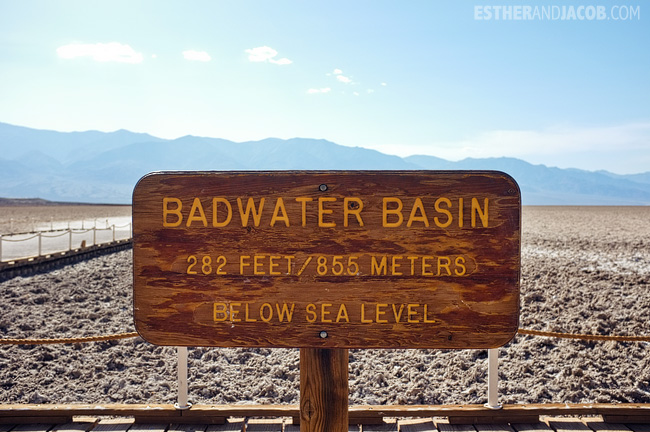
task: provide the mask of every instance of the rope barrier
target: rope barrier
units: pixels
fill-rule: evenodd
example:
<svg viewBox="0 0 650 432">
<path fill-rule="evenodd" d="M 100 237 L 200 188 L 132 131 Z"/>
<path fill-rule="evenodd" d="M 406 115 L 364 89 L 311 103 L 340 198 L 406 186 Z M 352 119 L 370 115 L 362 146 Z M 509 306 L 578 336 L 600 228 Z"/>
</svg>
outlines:
<svg viewBox="0 0 650 432">
<path fill-rule="evenodd" d="M 109 335 L 90 337 L 66 338 L 38 339 L 4 339 L 0 338 L 0 345 L 30 345 L 53 344 L 64 344 L 94 342 L 134 338 L 140 335 L 136 332 L 129 332 Z M 599 341 L 636 342 L 650 342 L 650 336 L 615 336 L 601 335 L 549 332 L 519 328 L 517 334 L 524 335 L 569 339 Z"/>
<path fill-rule="evenodd" d="M 100 336 L 89 337 L 67 338 L 37 339 L 0 339 L 0 345 L 32 345 L 55 344 L 63 344 L 80 343 L 95 342 L 133 338 L 134 338 L 140 335 L 136 332 L 131 332 L 129 333 L 124 333 Z"/>
<path fill-rule="evenodd" d="M 31 237 L 20 239 L 14 240 L 8 239 L 3 236 L 2 241 L 7 242 L 18 242 L 30 240 L 35 238 L 39 236 L 39 234 L 37 233 Z"/>
<path fill-rule="evenodd" d="M 45 238 L 55 238 L 60 237 L 64 235 L 68 234 L 68 231 L 64 231 L 60 234 L 52 235 L 41 234 L 42 237 Z"/>
<path fill-rule="evenodd" d="M 615 336 L 603 335 L 581 334 L 550 332 L 526 329 L 518 329 L 518 334 L 535 336 L 582 340 L 601 341 L 635 342 L 650 342 L 650 336 Z"/>
</svg>

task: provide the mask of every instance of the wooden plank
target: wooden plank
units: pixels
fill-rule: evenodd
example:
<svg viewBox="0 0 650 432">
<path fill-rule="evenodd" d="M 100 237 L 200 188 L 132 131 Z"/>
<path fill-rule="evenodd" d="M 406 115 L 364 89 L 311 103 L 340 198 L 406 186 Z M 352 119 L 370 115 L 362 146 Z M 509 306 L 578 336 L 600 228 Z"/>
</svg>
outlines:
<svg viewBox="0 0 650 432">
<path fill-rule="evenodd" d="M 195 423 L 189 424 L 184 423 L 182 424 L 171 424 L 167 430 L 167 432 L 204 432 L 207 428 L 207 424 L 193 424 Z"/>
<path fill-rule="evenodd" d="M 284 421 L 281 419 L 248 419 L 246 423 L 246 432 L 283 432 L 284 425 Z"/>
<path fill-rule="evenodd" d="M 301 348 L 300 353 L 300 420 L 301 432 L 343 432 L 348 430 L 348 349 L 323 349 Z"/>
<path fill-rule="evenodd" d="M 603 420 L 608 423 L 617 424 L 623 423 L 631 425 L 636 424 L 650 423 L 650 415 L 647 414 L 643 415 L 603 415 Z"/>
<path fill-rule="evenodd" d="M 206 432 L 212 432 L 235 431 L 245 431 L 245 418 L 230 418 L 222 424 L 211 424 L 207 426 Z"/>
<path fill-rule="evenodd" d="M 451 424 L 447 421 L 441 422 L 436 422 L 436 426 L 440 432 L 477 432 L 473 425 L 469 424 Z"/>
<path fill-rule="evenodd" d="M 649 421 L 645 424 L 637 424 L 631 423 L 626 425 L 634 432 L 650 432 L 650 421 Z"/>
<path fill-rule="evenodd" d="M 431 419 L 409 419 L 405 420 L 398 420 L 398 430 L 401 432 L 436 432 L 438 431 L 435 426 Z"/>
<path fill-rule="evenodd" d="M 630 432 L 630 429 L 621 423 L 615 423 L 607 422 L 600 418 L 582 418 L 581 420 L 585 425 L 591 429 L 596 432 Z"/>
<path fill-rule="evenodd" d="M 13 424 L 9 423 L 11 424 L 0 424 L 0 432 L 8 432 L 16 426 L 17 425 Z"/>
<path fill-rule="evenodd" d="M 129 432 L 166 432 L 167 428 L 168 428 L 168 424 L 153 423 L 139 423 L 137 417 L 133 426 L 129 430 Z"/>
<path fill-rule="evenodd" d="M 94 428 L 97 423 L 97 419 L 88 419 L 85 421 L 78 421 L 76 418 L 75 421 L 67 423 L 54 426 L 51 430 L 51 432 L 87 432 Z"/>
<path fill-rule="evenodd" d="M 514 432 L 513 428 L 506 423 L 500 424 L 474 424 L 475 427 L 478 432 Z"/>
<path fill-rule="evenodd" d="M 20 424 L 15 427 L 12 432 L 47 432 L 51 430 L 56 424 L 40 423 L 33 423 L 31 424 Z"/>
<path fill-rule="evenodd" d="M 552 418 L 554 417 L 545 419 L 546 424 L 550 427 L 557 432 L 591 432 L 591 429 L 581 422 L 580 418 Z"/>
<path fill-rule="evenodd" d="M 215 172 L 153 173 L 140 180 L 133 193 L 134 247 L 134 314 L 137 331 L 148 341 L 157 345 L 340 348 L 491 348 L 505 344 L 516 334 L 519 314 L 520 229 L 521 200 L 518 185 L 504 173 L 485 171 L 442 172 L 426 171 L 274 172 Z"/>
<path fill-rule="evenodd" d="M 398 425 L 396 419 L 387 419 L 380 424 L 376 424 L 364 425 L 362 427 L 363 432 L 398 432 Z"/>
<path fill-rule="evenodd" d="M 547 424 L 539 422 L 533 423 L 512 423 L 511 425 L 516 432 L 552 432 L 553 430 Z"/>
<path fill-rule="evenodd" d="M 130 418 L 115 418 L 113 419 L 103 419 L 99 421 L 97 425 L 93 428 L 93 432 L 124 432 L 128 431 L 130 427 L 132 427 L 134 423 L 134 419 Z"/>
</svg>

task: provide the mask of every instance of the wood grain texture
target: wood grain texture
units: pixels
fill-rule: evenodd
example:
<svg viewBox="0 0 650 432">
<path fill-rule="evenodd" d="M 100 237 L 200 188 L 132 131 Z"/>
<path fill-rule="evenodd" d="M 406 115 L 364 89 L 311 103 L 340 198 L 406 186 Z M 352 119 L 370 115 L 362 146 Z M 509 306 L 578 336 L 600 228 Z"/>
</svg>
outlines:
<svg viewBox="0 0 650 432">
<path fill-rule="evenodd" d="M 302 348 L 300 352 L 300 428 L 301 432 L 347 432 L 349 423 L 348 418 L 348 349 L 322 349 Z"/>
<path fill-rule="evenodd" d="M 134 246 L 134 314 L 137 331 L 148 341 L 157 345 L 343 348 L 490 348 L 504 345 L 515 335 L 518 325 L 519 301 L 521 199 L 518 186 L 509 176 L 498 172 L 242 172 L 154 173 L 144 177 L 135 188 L 133 198 Z"/>
</svg>

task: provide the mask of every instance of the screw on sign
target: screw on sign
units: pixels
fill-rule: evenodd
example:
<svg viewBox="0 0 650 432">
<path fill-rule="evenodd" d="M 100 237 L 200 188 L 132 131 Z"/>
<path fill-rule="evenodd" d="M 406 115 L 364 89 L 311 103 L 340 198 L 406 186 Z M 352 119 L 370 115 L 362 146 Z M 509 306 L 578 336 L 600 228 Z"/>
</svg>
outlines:
<svg viewBox="0 0 650 432">
<path fill-rule="evenodd" d="M 495 348 L 508 342 L 517 331 L 519 310 L 520 238 L 521 199 L 517 183 L 505 173 L 490 171 L 437 172 L 433 171 L 283 171 L 277 172 L 217 172 L 153 173 L 142 178 L 133 192 L 134 242 L 134 312 L 137 331 L 147 340 L 158 345 L 241 347 L 298 347 L 321 357 L 333 349 L 364 348 Z"/>
</svg>

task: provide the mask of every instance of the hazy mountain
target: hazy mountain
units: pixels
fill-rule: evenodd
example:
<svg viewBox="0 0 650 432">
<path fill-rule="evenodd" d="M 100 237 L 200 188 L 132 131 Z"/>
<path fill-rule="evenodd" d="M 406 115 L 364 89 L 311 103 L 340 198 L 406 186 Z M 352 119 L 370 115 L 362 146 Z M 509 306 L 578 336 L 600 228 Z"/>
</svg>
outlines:
<svg viewBox="0 0 650 432">
<path fill-rule="evenodd" d="M 42 198 L 55 201 L 129 203 L 133 188 L 139 178 L 149 172 L 164 170 L 456 170 L 497 170 L 506 172 L 515 178 L 521 187 L 524 204 L 626 205 L 650 205 L 650 172 L 631 175 L 619 175 L 603 171 L 593 172 L 581 170 L 552 168 L 512 158 L 467 159 L 454 162 L 430 156 L 413 156 L 402 158 L 359 147 L 346 147 L 324 140 L 297 138 L 286 140 L 272 138 L 256 141 L 238 143 L 222 139 L 189 136 L 168 140 L 122 130 L 110 133 L 92 131 L 67 133 L 32 129 L 0 123 L 0 196 L 14 198 Z"/>
</svg>

